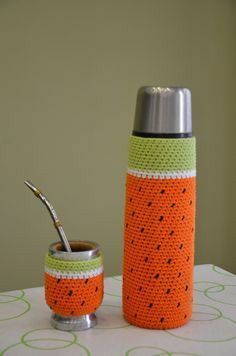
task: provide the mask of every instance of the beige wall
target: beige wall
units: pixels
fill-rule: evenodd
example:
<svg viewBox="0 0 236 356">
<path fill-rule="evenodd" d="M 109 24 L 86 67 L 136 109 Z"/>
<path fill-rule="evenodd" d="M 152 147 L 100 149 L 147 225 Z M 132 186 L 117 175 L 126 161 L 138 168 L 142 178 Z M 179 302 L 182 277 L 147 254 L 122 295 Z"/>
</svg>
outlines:
<svg viewBox="0 0 236 356">
<path fill-rule="evenodd" d="M 235 158 L 233 150 L 235 123 L 235 2 L 228 0 L 166 0 L 161 1 L 117 0 L 84 1 L 80 0 L 0 0 L 0 116 L 1 154 L 0 215 L 0 289 L 5 290 L 36 286 L 43 283 L 43 258 L 48 246 L 57 236 L 46 210 L 42 205 L 23 184 L 24 179 L 30 179 L 46 193 L 55 206 L 70 239 L 92 239 L 101 244 L 105 258 L 106 275 L 120 274 L 122 269 L 123 217 L 125 178 L 127 159 L 127 139 L 132 127 L 136 94 L 138 86 L 151 84 L 188 86 L 192 89 L 194 130 L 198 146 L 198 198 L 196 252 L 196 263 L 212 263 L 236 273 L 235 212 Z"/>
</svg>

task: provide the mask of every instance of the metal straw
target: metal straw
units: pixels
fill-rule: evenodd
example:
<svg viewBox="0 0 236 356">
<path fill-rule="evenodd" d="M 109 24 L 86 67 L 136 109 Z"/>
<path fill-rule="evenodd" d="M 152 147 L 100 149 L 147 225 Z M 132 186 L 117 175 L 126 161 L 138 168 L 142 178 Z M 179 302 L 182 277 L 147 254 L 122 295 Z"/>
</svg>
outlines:
<svg viewBox="0 0 236 356">
<path fill-rule="evenodd" d="M 37 197 L 41 200 L 46 207 L 49 212 L 52 219 L 54 223 L 54 225 L 58 233 L 62 243 L 63 244 L 66 251 L 68 252 L 72 252 L 71 248 L 63 228 L 60 221 L 57 216 L 56 212 L 53 207 L 47 199 L 38 188 L 35 187 L 32 183 L 27 180 L 23 182 L 30 188 L 30 189 L 35 195 Z"/>
</svg>

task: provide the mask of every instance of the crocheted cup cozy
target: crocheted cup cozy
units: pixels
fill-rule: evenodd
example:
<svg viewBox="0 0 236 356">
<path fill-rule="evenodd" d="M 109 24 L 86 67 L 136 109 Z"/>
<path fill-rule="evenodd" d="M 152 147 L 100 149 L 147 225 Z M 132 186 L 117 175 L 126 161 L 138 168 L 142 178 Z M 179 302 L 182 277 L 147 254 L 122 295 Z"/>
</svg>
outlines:
<svg viewBox="0 0 236 356">
<path fill-rule="evenodd" d="M 178 327 L 184 324 L 190 319 L 192 312 L 194 247 L 195 213 L 195 177 L 196 173 L 195 152 L 195 138 L 171 139 L 146 138 L 131 136 L 129 144 L 128 173 L 127 172 L 124 241 L 123 282 L 123 309 L 125 317 L 130 323 L 140 327 L 158 329 L 166 329 Z"/>
<path fill-rule="evenodd" d="M 47 304 L 54 313 L 63 316 L 81 316 L 95 312 L 102 302 L 103 296 L 103 266 L 102 257 L 100 254 L 96 257 L 88 260 L 74 260 L 72 251 L 70 260 L 66 260 L 58 254 L 54 256 L 49 253 L 45 255 L 45 296 Z"/>
</svg>

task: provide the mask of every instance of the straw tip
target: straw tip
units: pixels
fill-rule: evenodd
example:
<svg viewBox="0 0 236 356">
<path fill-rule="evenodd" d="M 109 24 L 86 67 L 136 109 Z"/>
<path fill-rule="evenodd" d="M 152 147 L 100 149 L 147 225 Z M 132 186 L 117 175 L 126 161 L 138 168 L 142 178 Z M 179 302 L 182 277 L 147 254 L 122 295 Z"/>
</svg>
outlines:
<svg viewBox="0 0 236 356">
<path fill-rule="evenodd" d="M 26 186 L 32 189 L 33 187 L 32 183 L 30 181 L 26 180 L 25 179 L 24 183 Z"/>
<path fill-rule="evenodd" d="M 30 181 L 26 180 L 24 182 L 29 189 L 30 189 L 38 198 L 40 194 L 40 190 L 33 185 Z"/>
</svg>

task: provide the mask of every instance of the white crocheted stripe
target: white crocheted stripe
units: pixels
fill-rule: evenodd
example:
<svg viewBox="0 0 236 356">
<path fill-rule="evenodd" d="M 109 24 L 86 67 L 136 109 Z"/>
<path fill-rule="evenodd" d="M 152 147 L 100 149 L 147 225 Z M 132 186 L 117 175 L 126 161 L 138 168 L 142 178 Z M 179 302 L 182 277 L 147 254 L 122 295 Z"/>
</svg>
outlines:
<svg viewBox="0 0 236 356">
<path fill-rule="evenodd" d="M 196 175 L 196 170 L 175 171 L 163 172 L 152 172 L 137 170 L 132 169 L 128 169 L 128 174 L 138 177 L 143 178 L 165 179 L 175 179 L 188 178 L 195 177 Z"/>
<path fill-rule="evenodd" d="M 86 279 L 94 277 L 100 275 L 102 272 L 103 274 L 103 266 L 99 267 L 99 268 L 88 271 L 76 272 L 64 271 L 60 271 L 52 269 L 49 268 L 45 266 L 45 272 L 51 276 L 56 278 L 59 279 Z"/>
</svg>

